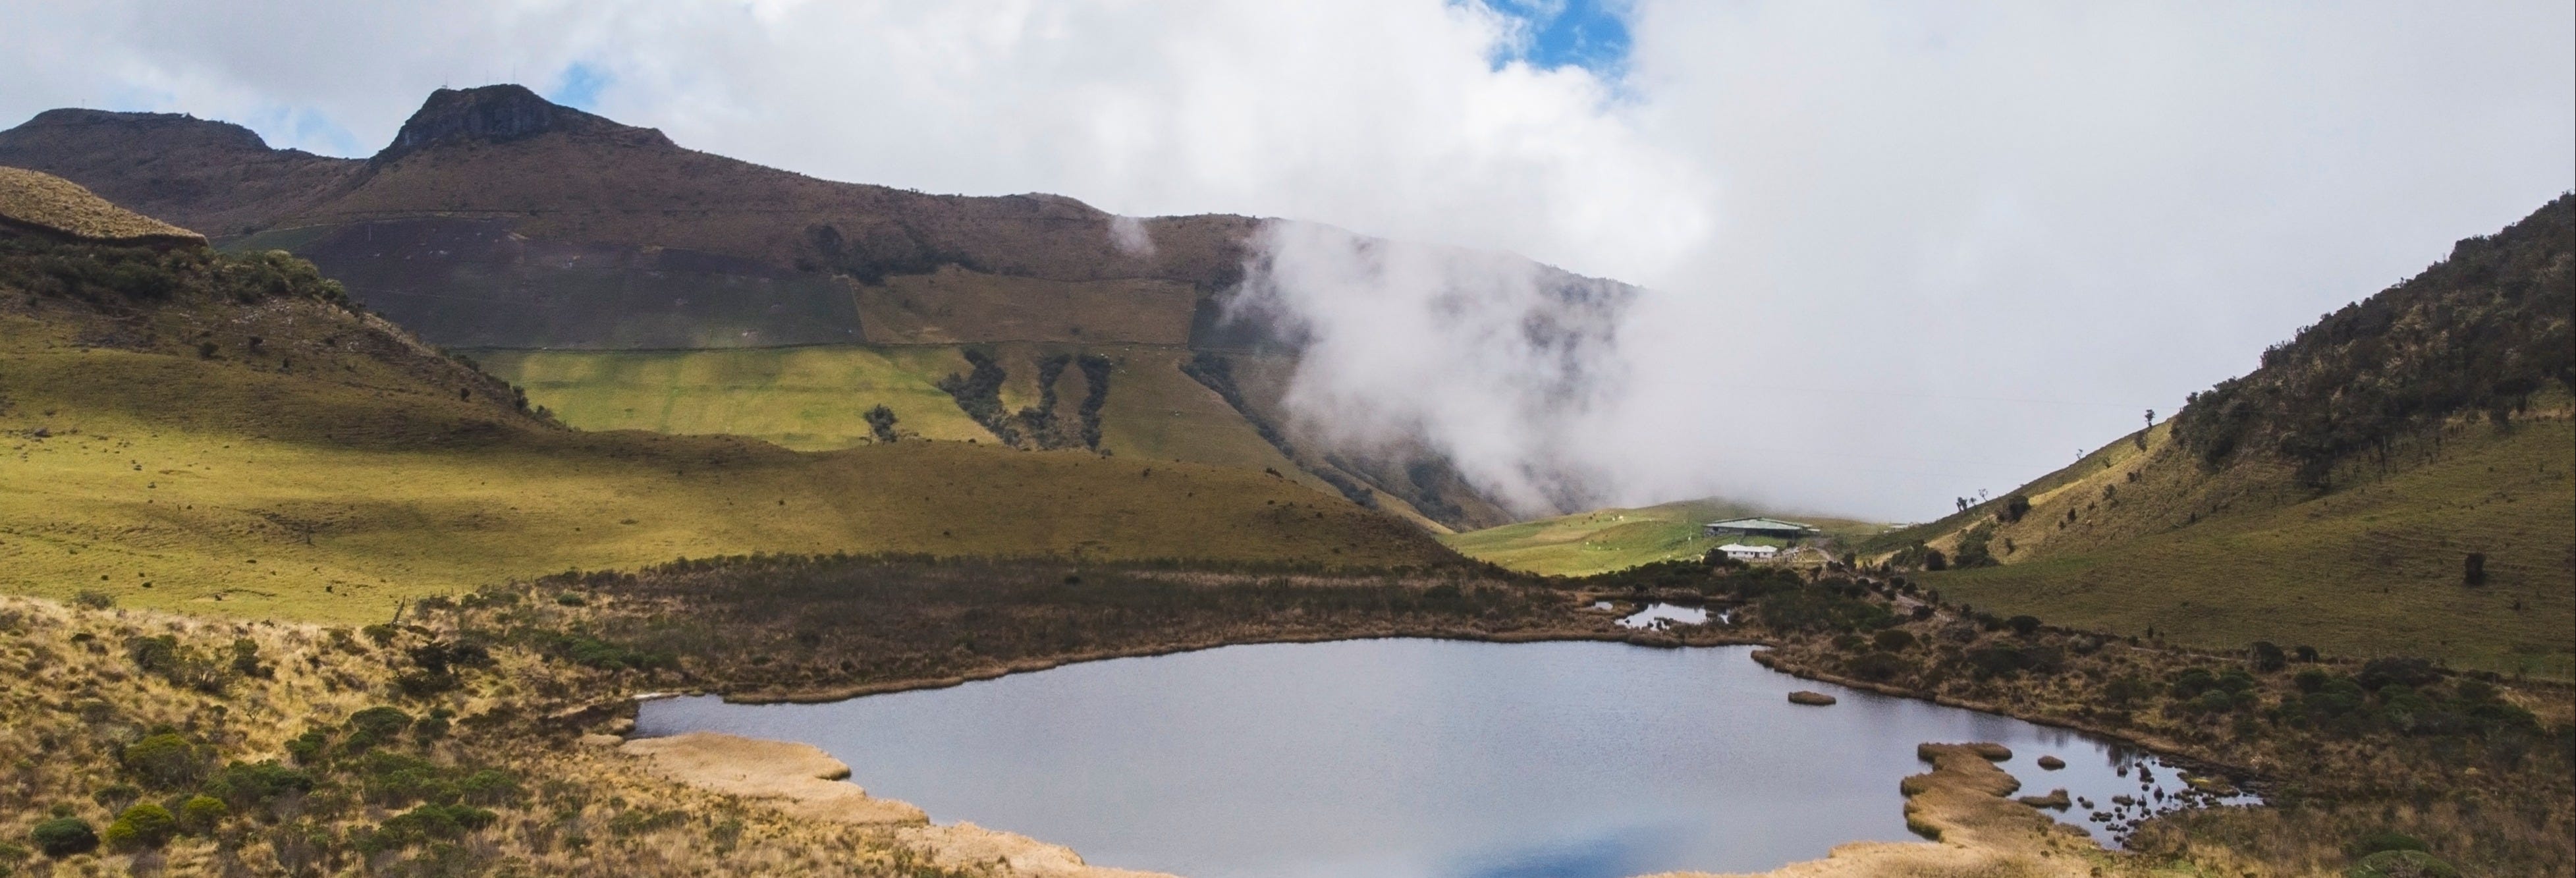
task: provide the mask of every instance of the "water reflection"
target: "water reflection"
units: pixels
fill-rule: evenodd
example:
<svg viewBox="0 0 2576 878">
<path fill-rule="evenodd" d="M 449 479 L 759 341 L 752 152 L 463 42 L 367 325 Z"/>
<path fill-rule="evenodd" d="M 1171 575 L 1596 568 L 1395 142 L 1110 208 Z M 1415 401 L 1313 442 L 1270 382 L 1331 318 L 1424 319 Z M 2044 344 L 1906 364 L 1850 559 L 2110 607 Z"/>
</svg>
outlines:
<svg viewBox="0 0 2576 878">
<path fill-rule="evenodd" d="M 1651 603 L 1642 610 L 1618 620 L 1617 624 L 1623 627 L 1641 629 L 1662 628 L 1670 624 L 1699 625 L 1708 622 L 1709 614 L 1705 608 L 1662 603 Z"/>
<path fill-rule="evenodd" d="M 644 735 L 703 729 L 812 743 L 843 759 L 871 792 L 916 803 L 941 822 L 967 820 L 1071 846 L 1096 864 L 1200 876 L 1452 878 L 1628 875 L 1663 870 L 1753 871 L 1820 856 L 1842 841 L 1905 839 L 1898 779 L 1925 770 L 1913 752 L 1920 741 L 1998 741 L 2017 753 L 2004 766 L 2035 796 L 2060 787 L 2104 810 L 2119 796 L 2173 799 L 2183 784 L 2168 765 L 2067 730 L 1796 679 L 1753 664 L 1749 647 L 1658 649 L 1611 643 L 1493 644 L 1413 639 L 1248 646 L 1083 664 L 954 687 L 811 705 L 728 705 L 708 697 L 647 703 L 638 721 Z M 2107 841 L 2143 807 L 2097 823 L 2084 808 L 2062 814 Z M 1824 690 L 1842 702 L 1824 709 L 1787 705 L 1792 689 Z M 2067 760 L 2058 772 L 2035 767 L 2041 754 Z"/>
</svg>

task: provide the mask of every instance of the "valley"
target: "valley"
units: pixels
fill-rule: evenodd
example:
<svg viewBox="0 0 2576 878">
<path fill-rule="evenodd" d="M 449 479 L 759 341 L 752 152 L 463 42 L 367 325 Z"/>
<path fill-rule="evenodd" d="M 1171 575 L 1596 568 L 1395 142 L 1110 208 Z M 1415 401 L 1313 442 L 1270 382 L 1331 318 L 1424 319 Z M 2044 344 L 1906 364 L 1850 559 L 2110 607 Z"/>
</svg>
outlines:
<svg viewBox="0 0 2576 878">
<path fill-rule="evenodd" d="M 1109 875 L 1063 847 L 878 802 L 854 811 L 662 773 L 635 738 L 638 699 L 683 692 L 744 702 L 861 700 L 1121 657 L 1216 661 L 1251 643 L 1432 651 L 1489 672 L 1499 649 L 1590 657 L 1519 676 L 1590 688 L 1598 670 L 1741 655 L 1769 672 L 1693 670 L 1690 685 L 1776 671 L 1824 682 L 1854 703 L 1782 711 L 1940 710 L 1942 736 L 2036 722 L 2155 752 L 2194 773 L 2163 811 L 2125 802 L 2064 827 L 1975 741 L 1876 741 L 1850 802 L 1924 838 L 1847 846 L 1783 874 L 2319 875 L 2431 861 L 2490 874 L 2576 875 L 2576 749 L 2576 350 L 2576 196 L 2564 196 L 2411 279 L 2325 318 L 2176 414 L 2007 494 L 1904 529 L 1820 515 L 1797 564 L 1714 556 L 1707 521 L 1779 512 L 1715 499 L 1555 515 L 1504 508 L 1421 438 L 1343 439 L 1298 399 L 1298 329 L 1229 310 L 1258 220 L 1224 215 L 1122 219 L 1059 196 L 957 197 L 819 180 L 704 153 L 509 86 L 439 91 L 370 159 L 275 151 L 246 129 L 179 116 L 54 110 L 0 137 L 0 173 L 0 665 L 0 790 L 0 874 L 693 874 L 845 868 L 886 876 Z M 1639 291 L 1546 268 L 1549 294 L 1576 320 Z M 1641 629 L 1617 621 L 1654 603 L 1705 610 Z M 1621 708 L 1670 704 L 1648 685 Z"/>
</svg>

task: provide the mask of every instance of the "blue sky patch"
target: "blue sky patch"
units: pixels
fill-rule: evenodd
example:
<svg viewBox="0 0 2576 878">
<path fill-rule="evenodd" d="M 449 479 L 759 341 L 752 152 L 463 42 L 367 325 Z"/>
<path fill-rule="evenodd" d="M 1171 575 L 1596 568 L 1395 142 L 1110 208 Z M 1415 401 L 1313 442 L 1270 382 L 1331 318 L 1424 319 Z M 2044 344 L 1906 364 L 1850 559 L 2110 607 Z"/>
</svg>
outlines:
<svg viewBox="0 0 2576 878">
<path fill-rule="evenodd" d="M 1497 65 L 1519 60 L 1540 68 L 1580 67 L 1612 79 L 1627 60 L 1632 43 L 1624 15 L 1630 6 L 1626 0 L 1484 0 L 1489 9 L 1522 22 L 1522 39 L 1496 59 Z"/>
<path fill-rule="evenodd" d="M 552 102 L 589 112 L 595 110 L 598 93 L 609 81 L 608 75 L 589 64 L 576 62 L 565 68 L 557 77 L 558 85 L 544 96 Z"/>
</svg>

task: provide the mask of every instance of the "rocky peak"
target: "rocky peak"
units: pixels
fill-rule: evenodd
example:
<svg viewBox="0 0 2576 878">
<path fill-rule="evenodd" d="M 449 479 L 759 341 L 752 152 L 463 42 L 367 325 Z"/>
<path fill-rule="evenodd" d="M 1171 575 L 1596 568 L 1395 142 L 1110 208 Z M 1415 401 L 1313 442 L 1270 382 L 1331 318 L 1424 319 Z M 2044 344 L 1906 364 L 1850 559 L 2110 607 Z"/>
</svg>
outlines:
<svg viewBox="0 0 2576 878">
<path fill-rule="evenodd" d="M 519 84 L 502 84 L 468 89 L 439 89 L 405 122 L 392 143 L 374 158 L 380 162 L 439 145 L 470 142 L 505 142 L 555 132 L 601 136 L 644 144 L 669 145 L 669 141 L 656 130 L 623 125 L 608 119 L 550 102 Z"/>
</svg>

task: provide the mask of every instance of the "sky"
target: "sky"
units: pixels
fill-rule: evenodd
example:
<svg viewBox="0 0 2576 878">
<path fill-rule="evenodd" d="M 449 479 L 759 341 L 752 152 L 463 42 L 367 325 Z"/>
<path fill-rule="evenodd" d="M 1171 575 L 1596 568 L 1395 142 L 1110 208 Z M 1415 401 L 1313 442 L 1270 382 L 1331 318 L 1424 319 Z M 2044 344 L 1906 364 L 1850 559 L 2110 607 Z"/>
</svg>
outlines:
<svg viewBox="0 0 2576 878">
<path fill-rule="evenodd" d="M 822 177 L 966 194 L 1058 192 L 1128 216 L 1219 212 L 1291 218 L 1422 245 L 1381 259 L 1316 231 L 1269 235 L 1270 292 L 1297 306 L 1330 352 L 1299 378 L 1300 413 L 1366 440 L 1418 436 L 1449 452 L 1477 482 L 1528 507 L 1727 495 L 1791 510 L 1919 521 L 1982 489 L 2000 493 L 2179 407 L 2186 394 L 2254 367 L 2260 351 L 2326 312 L 2417 273 L 2461 238 L 2495 231 L 2576 184 L 2576 4 L 2545 2 L 2004 3 L 1722 2 L 1667 0 L 967 0 L 953 3 L 474 0 L 435 4 L 0 1 L 0 126 L 58 105 L 181 112 L 244 123 L 276 145 L 357 157 L 381 147 L 431 88 L 509 81 L 698 148 Z M 1451 249 L 1510 253 L 1647 289 L 1577 350 L 1532 342 L 1526 265 Z"/>
</svg>

